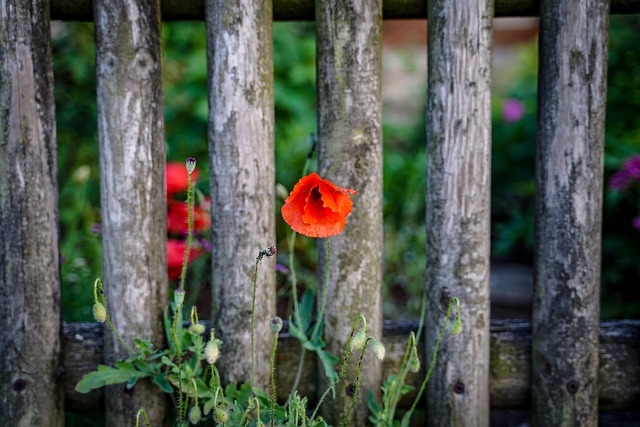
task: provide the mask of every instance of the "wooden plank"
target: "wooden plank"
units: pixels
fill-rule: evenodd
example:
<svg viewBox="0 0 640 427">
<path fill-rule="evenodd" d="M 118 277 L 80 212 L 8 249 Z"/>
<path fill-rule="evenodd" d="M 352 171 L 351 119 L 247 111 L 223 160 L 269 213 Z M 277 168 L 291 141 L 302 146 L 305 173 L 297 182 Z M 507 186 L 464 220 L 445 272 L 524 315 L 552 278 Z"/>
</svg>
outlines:
<svg viewBox="0 0 640 427">
<path fill-rule="evenodd" d="M 316 2 L 317 29 L 318 154 L 319 174 L 339 186 L 356 190 L 353 208 L 343 232 L 331 238 L 331 258 L 327 294 L 328 304 L 324 315 L 326 348 L 333 354 L 341 354 L 350 334 L 354 321 L 360 313 L 367 319 L 367 335 L 379 339 L 382 327 L 381 289 L 382 277 L 382 131 L 381 66 L 382 0 L 348 1 L 327 0 Z M 368 417 L 365 397 L 371 389 L 378 393 L 381 377 L 380 362 L 370 354 L 363 359 L 360 395 L 349 422 L 355 425 L 364 425 Z M 323 417 L 336 426 L 353 400 L 358 357 L 353 357 L 344 375 L 351 380 L 336 389 L 336 397 L 323 405 Z M 319 271 L 325 272 L 327 241 L 323 239 L 318 241 Z M 319 283 L 324 283 L 324 274 L 319 274 Z"/>
<path fill-rule="evenodd" d="M 164 122 L 161 68 L 159 2 L 155 0 L 94 0 L 98 115 L 100 158 L 103 266 L 103 278 L 108 307 L 114 326 L 131 347 L 135 337 L 150 337 L 153 341 L 162 342 L 164 336 L 161 318 L 162 309 L 167 300 L 166 243 L 165 161 Z M 165 396 L 145 380 L 125 394 L 125 386 L 112 386 L 107 389 L 107 427 L 130 425 L 138 409 L 145 408 L 152 425 L 161 425 L 166 415 Z M 110 365 L 130 354 L 110 333 L 105 344 L 105 358 Z"/>
<path fill-rule="evenodd" d="M 491 132 L 491 75 L 493 2 L 489 0 L 434 1 L 429 2 L 428 51 L 427 133 L 427 194 L 426 198 L 427 256 L 426 285 L 428 302 L 425 323 L 427 334 L 426 345 L 428 357 L 434 351 L 450 299 L 457 296 L 461 305 L 462 334 L 442 342 L 433 377 L 427 388 L 428 424 L 438 426 L 446 425 L 489 426 L 489 397 L 487 392 L 489 377 L 489 279 Z M 454 319 L 455 307 L 450 320 Z"/>
<path fill-rule="evenodd" d="M 224 342 L 227 357 L 220 361 L 220 372 L 226 382 L 249 382 L 251 373 L 251 313 L 255 260 L 261 250 L 275 243 L 275 182 L 272 13 L 271 0 L 206 0 L 207 16 L 206 22 L 207 40 L 209 105 L 209 143 L 212 228 L 212 315 L 218 338 Z M 268 367 L 272 338 L 269 321 L 276 314 L 274 258 L 265 258 L 258 270 L 255 324 L 255 385 L 266 386 L 269 380 Z"/>
<path fill-rule="evenodd" d="M 541 17 L 539 60 L 539 106 L 536 169 L 536 228 L 533 318 L 533 373 L 532 377 L 533 421 L 536 425 L 573 425 L 594 426 L 598 424 L 597 390 L 598 348 L 598 325 L 600 313 L 600 267 L 607 52 L 609 17 L 608 1 L 594 0 L 573 1 L 545 0 L 541 6 Z"/>
<path fill-rule="evenodd" d="M 162 0 L 162 19 L 167 21 L 180 20 L 204 20 L 204 0 Z M 273 19 L 277 21 L 306 20 L 315 20 L 314 0 L 273 0 Z M 51 11 L 52 19 L 67 21 L 92 21 L 91 0 L 51 0 Z M 427 15 L 427 3 L 423 0 L 385 0 L 383 4 L 383 19 L 425 19 Z M 514 17 L 539 16 L 540 0 L 495 0 L 495 17 Z M 640 13 L 640 0 L 611 0 L 611 14 L 635 14 Z"/>
<path fill-rule="evenodd" d="M 598 372 L 599 392 L 599 405 L 601 410 L 638 410 L 637 403 L 640 399 L 640 331 L 640 321 L 626 321 L 604 322 L 600 324 L 600 364 Z M 531 325 L 524 321 L 491 321 L 491 334 L 490 400 L 492 409 L 510 410 L 530 408 L 531 402 L 530 384 L 531 376 Z M 91 323 L 66 323 L 64 327 L 63 364 L 65 371 L 66 406 L 75 410 L 87 410 L 104 408 L 103 393 L 100 389 L 87 395 L 75 392 L 75 385 L 82 375 L 93 370 L 104 361 L 102 350 L 103 331 L 99 324 Z M 396 323 L 384 322 L 383 341 L 388 352 L 382 365 L 384 377 L 398 373 L 410 330 L 417 331 L 417 322 Z M 280 336 L 277 357 L 277 381 L 280 402 L 285 400 L 293 382 L 300 351 L 299 342 L 286 333 L 286 324 Z M 299 390 L 301 395 L 308 396 L 311 403 L 317 399 L 315 357 L 310 357 L 305 364 Z M 419 355 L 423 361 L 421 371 L 416 374 L 409 373 L 410 384 L 417 388 L 423 380 L 428 363 L 420 346 Z M 406 408 L 410 406 L 415 396 L 415 390 L 401 401 L 400 407 Z M 226 357 L 223 344 L 222 358 Z M 419 405 L 424 408 L 424 401 Z M 450 340 L 456 337 L 445 337 Z"/>
<path fill-rule="evenodd" d="M 6 0 L 0 8 L 0 293 L 2 300 L 0 308 L 0 419 L 5 426 L 39 425 L 64 426 L 63 391 L 59 386 L 61 362 L 61 315 L 58 236 L 58 204 L 56 138 L 50 30 L 47 0 L 18 1 Z"/>
</svg>

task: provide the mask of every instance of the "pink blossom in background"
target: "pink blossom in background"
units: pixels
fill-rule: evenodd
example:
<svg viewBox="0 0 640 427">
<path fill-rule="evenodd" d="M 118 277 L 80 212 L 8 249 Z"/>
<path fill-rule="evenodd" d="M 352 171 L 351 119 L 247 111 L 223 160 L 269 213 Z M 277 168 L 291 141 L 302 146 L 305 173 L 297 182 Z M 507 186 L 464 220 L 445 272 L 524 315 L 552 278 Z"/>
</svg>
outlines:
<svg viewBox="0 0 640 427">
<path fill-rule="evenodd" d="M 523 103 L 516 99 L 509 99 L 504 102 L 502 111 L 502 115 L 505 122 L 512 123 L 519 121 L 523 117 L 525 112 L 525 108 Z"/>
<path fill-rule="evenodd" d="M 637 229 L 640 230 L 640 216 L 638 216 L 632 219 L 632 226 Z"/>
<path fill-rule="evenodd" d="M 626 160 L 621 169 L 617 171 L 614 175 L 612 175 L 609 181 L 609 186 L 614 189 L 619 190 L 624 190 L 634 181 L 640 181 L 640 156 L 633 156 Z"/>
</svg>

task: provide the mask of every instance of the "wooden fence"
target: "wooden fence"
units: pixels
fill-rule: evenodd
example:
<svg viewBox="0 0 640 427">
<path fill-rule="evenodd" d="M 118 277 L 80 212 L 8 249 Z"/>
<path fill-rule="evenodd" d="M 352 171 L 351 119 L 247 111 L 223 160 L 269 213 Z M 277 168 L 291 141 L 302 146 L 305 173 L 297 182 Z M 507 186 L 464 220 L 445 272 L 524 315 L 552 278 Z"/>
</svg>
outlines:
<svg viewBox="0 0 640 427">
<path fill-rule="evenodd" d="M 367 316 L 370 334 L 381 335 L 382 161 L 380 78 L 381 19 L 430 17 L 427 110 L 427 291 L 429 300 L 424 355 L 429 361 L 450 295 L 462 300 L 463 333 L 444 341 L 428 391 L 427 407 L 430 425 L 489 426 L 489 409 L 530 407 L 535 425 L 598 425 L 598 409 L 631 409 L 640 399 L 639 322 L 599 323 L 600 239 L 608 20 L 610 13 L 639 13 L 640 1 L 629 0 L 495 0 L 387 0 L 186 0 L 3 0 L 0 11 L 0 413 L 3 425 L 64 425 L 64 408 L 106 407 L 107 426 L 129 426 L 139 406 L 147 408 L 153 426 L 163 425 L 167 407 L 163 394 L 144 382 L 125 394 L 121 386 L 106 387 L 104 404 L 99 394 L 80 397 L 72 388 L 81 374 L 101 362 L 112 363 L 126 353 L 99 325 L 62 325 L 60 311 L 56 146 L 50 30 L 50 18 L 93 20 L 95 24 L 104 275 L 113 321 L 126 341 L 142 335 L 162 342 L 161 311 L 167 294 L 165 231 L 163 96 L 161 78 L 160 24 L 162 19 L 205 19 L 207 31 L 213 254 L 213 323 L 225 344 L 220 366 L 226 381 L 246 381 L 250 369 L 248 316 L 252 291 L 247 285 L 256 251 L 275 240 L 272 19 L 316 19 L 317 25 L 319 164 L 321 174 L 359 192 L 357 206 L 344 233 L 333 241 L 326 326 L 329 349 L 334 352 L 345 343 L 351 319 L 359 312 Z M 538 128 L 535 294 L 533 325 L 489 322 L 489 225 L 491 125 L 490 98 L 493 16 L 540 15 L 539 123 Z M 263 299 L 257 310 L 257 372 L 266 372 L 268 320 L 275 312 L 275 273 L 262 268 L 258 282 Z M 392 357 L 383 366 L 367 360 L 363 388 L 375 390 L 394 365 L 400 338 L 391 326 L 383 333 Z M 350 399 L 347 383 L 328 406 L 327 415 L 339 414 Z M 294 349 L 280 355 L 280 372 L 284 382 Z M 353 419 L 354 425 L 363 425 L 367 415 L 362 398 Z M 304 383 L 313 397 L 316 374 L 308 369 Z M 256 379 L 264 386 L 266 375 Z"/>
</svg>

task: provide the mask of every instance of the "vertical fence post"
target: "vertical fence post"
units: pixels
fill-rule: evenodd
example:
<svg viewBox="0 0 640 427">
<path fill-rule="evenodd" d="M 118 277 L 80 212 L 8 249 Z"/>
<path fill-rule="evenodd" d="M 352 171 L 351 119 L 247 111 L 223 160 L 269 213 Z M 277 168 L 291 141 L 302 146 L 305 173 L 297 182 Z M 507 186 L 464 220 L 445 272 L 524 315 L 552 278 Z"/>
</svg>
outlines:
<svg viewBox="0 0 640 427">
<path fill-rule="evenodd" d="M 212 316 L 217 336 L 224 342 L 219 363 L 220 372 L 227 382 L 245 382 L 251 379 L 251 335 L 252 280 L 256 256 L 259 251 L 275 241 L 275 173 L 274 140 L 272 7 L 271 0 L 207 0 L 205 4 L 207 36 L 209 106 L 209 141 L 212 229 L 212 267 L 213 271 Z M 275 269 L 271 260 L 264 260 L 258 270 L 255 327 L 255 386 L 267 387 L 269 379 L 268 364 L 272 341 L 269 320 L 275 313 Z"/>
<path fill-rule="evenodd" d="M 0 7 L 0 293 L 2 301 L 0 306 L 0 419 L 5 426 L 37 425 L 62 426 L 64 422 L 62 385 L 59 381 L 61 372 L 61 321 L 57 208 L 57 169 L 49 10 L 48 0 L 19 1 L 9 0 Z"/>
<path fill-rule="evenodd" d="M 159 4 L 157 0 L 97 0 L 93 3 L 95 22 L 98 119 L 100 155 L 103 267 L 103 277 L 109 312 L 115 327 L 131 347 L 135 338 L 150 338 L 159 347 L 164 337 L 161 318 L 162 309 L 167 303 L 166 240 L 166 212 L 164 178 L 165 152 L 161 69 Z M 125 394 L 125 385 L 108 386 L 106 392 L 107 426 L 132 425 L 137 411 L 142 407 L 146 410 L 152 425 L 162 426 L 166 411 L 166 396 L 148 381 L 141 381 Z M 112 366 L 119 359 L 128 357 L 128 353 L 108 329 L 105 334 L 105 361 Z"/>
<path fill-rule="evenodd" d="M 445 334 L 427 393 L 427 409 L 429 425 L 489 426 L 489 280 L 491 116 L 490 99 L 493 2 L 486 0 L 435 0 L 429 3 L 428 50 L 427 151 L 427 199 L 426 214 L 427 236 L 427 277 L 426 344 L 427 364 L 432 357 L 450 297 L 458 297 L 461 303 L 462 333 L 455 337 Z"/>
<path fill-rule="evenodd" d="M 536 164 L 536 211 L 535 284 L 533 313 L 532 396 L 533 421 L 537 425 L 571 425 L 594 426 L 598 424 L 597 383 L 599 323 L 599 308 L 603 158 L 609 2 L 594 0 L 573 1 L 545 0 L 541 4 L 538 140 Z"/>
<path fill-rule="evenodd" d="M 353 210 L 342 233 L 331 238 L 331 266 L 328 284 L 328 301 L 325 314 L 325 334 L 329 351 L 336 356 L 342 354 L 354 320 L 359 313 L 367 318 L 367 334 L 380 339 L 382 327 L 381 296 L 382 270 L 382 161 L 381 98 L 381 37 L 382 1 L 376 0 L 363 2 L 324 0 L 316 1 L 317 41 L 319 166 L 321 177 L 330 179 L 337 185 L 357 190 Z M 381 380 L 381 364 L 369 353 L 364 357 L 360 395 L 349 425 L 364 425 L 367 419 L 366 396 L 371 389 L 378 394 Z M 343 381 L 336 389 L 336 399 L 325 402 L 324 415 L 329 421 L 337 424 L 353 397 L 358 354 L 354 354 Z M 326 240 L 321 240 L 319 245 L 320 263 L 319 271 L 324 272 Z M 323 371 L 319 368 L 318 378 L 325 379 Z"/>
</svg>

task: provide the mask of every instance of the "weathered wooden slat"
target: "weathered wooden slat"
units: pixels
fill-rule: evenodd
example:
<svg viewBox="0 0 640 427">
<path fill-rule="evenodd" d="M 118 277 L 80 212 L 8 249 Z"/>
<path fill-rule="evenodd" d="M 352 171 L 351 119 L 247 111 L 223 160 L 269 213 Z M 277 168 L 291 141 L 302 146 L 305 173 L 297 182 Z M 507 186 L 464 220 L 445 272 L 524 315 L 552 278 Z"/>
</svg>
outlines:
<svg viewBox="0 0 640 427">
<path fill-rule="evenodd" d="M 601 322 L 600 328 L 599 405 L 601 410 L 638 410 L 637 406 L 640 396 L 640 321 Z M 529 386 L 531 377 L 531 325 L 525 322 L 513 321 L 491 321 L 491 332 L 490 399 L 492 409 L 525 409 L 530 407 L 531 397 Z M 105 407 L 101 390 L 87 394 L 79 394 L 73 388 L 83 374 L 95 369 L 98 364 L 104 363 L 102 348 L 103 344 L 103 329 L 96 323 L 69 323 L 64 325 L 63 362 L 65 373 L 66 407 L 75 410 L 99 409 Z M 384 377 L 398 372 L 410 330 L 417 331 L 417 322 L 398 323 L 384 322 L 383 340 L 388 354 L 382 364 Z M 292 387 L 300 351 L 299 342 L 283 331 L 280 336 L 277 358 L 277 378 L 279 398 L 284 401 Z M 317 397 L 315 359 L 311 356 L 305 364 L 299 389 L 300 394 L 314 401 Z M 408 379 L 416 389 L 423 379 L 429 361 L 423 359 L 422 368 L 418 374 L 409 373 Z M 401 407 L 409 407 L 415 396 L 415 390 L 401 402 Z M 446 334 L 444 340 L 456 339 Z M 419 346 L 420 357 L 423 358 L 422 346 Z M 222 358 L 226 357 L 223 345 Z"/>
<path fill-rule="evenodd" d="M 489 397 L 487 392 L 489 377 L 489 281 L 491 126 L 491 75 L 493 2 L 489 0 L 431 0 L 429 4 L 428 49 L 426 221 L 427 233 L 426 291 L 428 300 L 425 325 L 428 334 L 426 342 L 427 354 L 433 353 L 438 335 L 443 325 L 450 298 L 457 297 L 461 304 L 462 334 L 440 344 L 441 355 L 436 363 L 434 376 L 427 388 L 428 425 L 489 426 Z M 457 315 L 453 307 L 451 321 Z"/>
<path fill-rule="evenodd" d="M 317 0 L 316 5 L 318 124 L 318 161 L 320 175 L 340 186 L 356 190 L 353 209 L 343 232 L 331 238 L 331 255 L 327 294 L 328 302 L 324 317 L 327 348 L 333 354 L 340 354 L 349 337 L 355 319 L 361 313 L 367 320 L 366 334 L 379 339 L 382 327 L 382 313 L 381 300 L 383 229 L 382 218 L 382 120 L 381 73 L 382 0 L 359 1 Z M 336 398 L 329 401 L 323 406 L 323 415 L 330 423 L 337 424 L 354 398 L 354 380 L 336 389 Z M 366 396 L 370 390 L 378 391 L 381 378 L 380 362 L 368 357 L 362 365 L 361 396 Z M 360 397 L 350 419 L 351 425 L 365 425 L 368 415 L 366 400 Z M 318 241 L 320 260 L 319 271 L 325 272 L 327 243 L 326 238 Z M 359 358 L 354 356 L 346 369 L 347 378 L 354 378 Z M 319 274 L 319 283 L 324 283 L 324 274 Z"/>
<path fill-rule="evenodd" d="M 608 1 L 596 0 L 569 1 L 559 0 L 544 0 L 541 6 L 539 65 L 539 106 L 536 166 L 536 229 L 533 316 L 533 374 L 532 378 L 533 420 L 536 425 L 573 425 L 596 426 L 598 422 L 597 394 L 598 344 L 598 326 L 600 311 L 600 269 L 604 143 L 607 52 L 609 17 Z"/>
<path fill-rule="evenodd" d="M 213 248 L 212 253 L 212 315 L 218 338 L 223 340 L 228 358 L 221 360 L 221 374 L 226 381 L 233 382 L 249 381 L 251 373 L 251 358 L 250 309 L 252 302 L 254 265 L 259 252 L 266 247 L 275 243 L 275 184 L 272 17 L 271 0 L 206 0 L 207 16 L 206 20 L 209 100 L 209 142 L 212 231 Z M 269 380 L 268 367 L 272 338 L 269 321 L 276 314 L 275 301 L 275 273 L 273 258 L 264 258 L 258 271 L 255 324 L 255 385 L 266 386 Z"/>
<path fill-rule="evenodd" d="M 99 145 L 100 159 L 103 266 L 103 277 L 108 307 L 115 327 L 127 343 L 132 344 L 135 337 L 150 337 L 160 343 L 164 337 L 161 317 L 162 309 L 167 300 L 165 169 L 164 117 L 161 70 L 159 1 L 153 0 L 94 0 Z M 124 386 L 112 386 L 107 389 L 107 426 L 129 426 L 139 408 L 145 408 L 152 424 L 161 426 L 167 413 L 164 395 L 145 381 L 131 393 L 124 393 Z M 105 358 L 110 364 L 126 356 L 129 352 L 109 333 L 105 346 Z"/>
<path fill-rule="evenodd" d="M 61 319 L 58 236 L 58 204 L 56 138 L 49 13 L 47 0 L 16 1 L 6 0 L 0 7 L 0 296 L 0 418 L 2 424 L 11 426 L 38 425 L 63 426 L 64 422 L 62 390 L 59 386 L 61 359 L 60 323 Z"/>
<path fill-rule="evenodd" d="M 162 0 L 162 19 L 167 21 L 178 20 L 204 20 L 204 0 Z M 273 0 L 273 19 L 278 21 L 301 20 L 315 20 L 314 0 Z M 91 0 L 51 0 L 51 19 L 69 21 L 92 21 Z M 383 4 L 383 19 L 423 19 L 427 17 L 427 2 L 423 0 L 385 0 Z M 515 16 L 539 16 L 540 0 L 495 0 L 495 17 Z M 640 0 L 611 0 L 611 14 L 633 14 L 640 13 Z"/>
</svg>

